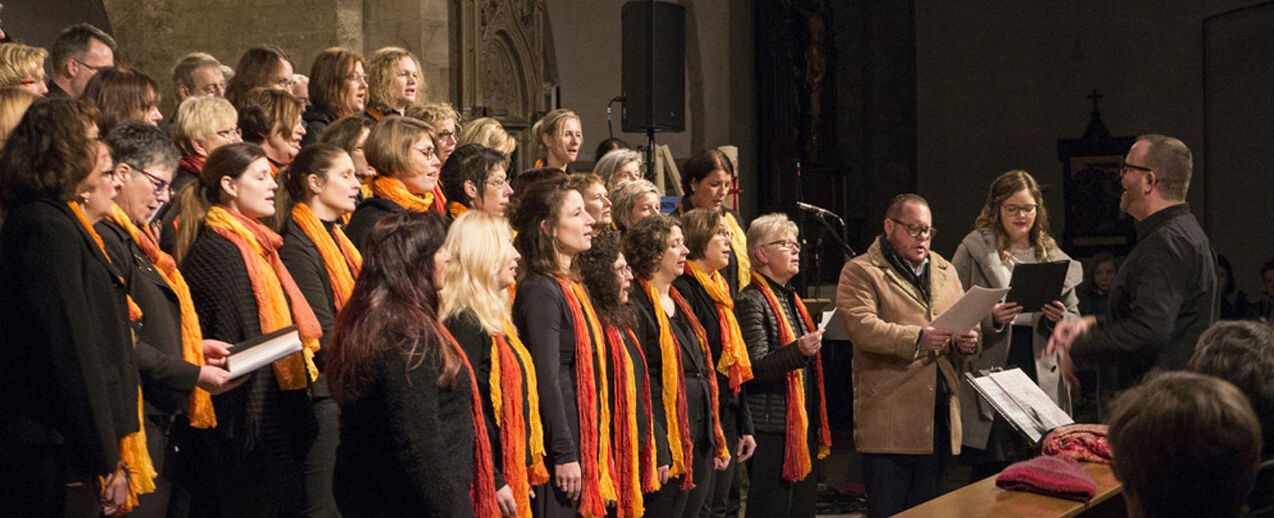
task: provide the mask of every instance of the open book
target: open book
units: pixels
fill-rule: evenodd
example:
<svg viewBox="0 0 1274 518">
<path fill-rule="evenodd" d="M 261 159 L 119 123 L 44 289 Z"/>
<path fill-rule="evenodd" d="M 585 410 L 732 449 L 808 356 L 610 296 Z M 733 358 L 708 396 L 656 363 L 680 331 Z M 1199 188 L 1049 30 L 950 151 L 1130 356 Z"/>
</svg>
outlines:
<svg viewBox="0 0 1274 518">
<path fill-rule="evenodd" d="M 996 371 L 980 377 L 970 373 L 964 374 L 967 380 L 983 399 L 987 401 L 1017 430 L 1021 433 L 1034 445 L 1039 445 L 1045 434 L 1057 427 L 1074 423 L 1073 419 L 1044 393 L 1042 389 L 1017 367 L 1009 370 Z"/>
<path fill-rule="evenodd" d="M 302 348 L 302 343 L 296 326 L 291 326 L 236 344 L 231 350 L 232 354 L 227 357 L 225 367 L 230 373 L 230 379 L 239 378 L 288 355 L 300 352 Z"/>
</svg>

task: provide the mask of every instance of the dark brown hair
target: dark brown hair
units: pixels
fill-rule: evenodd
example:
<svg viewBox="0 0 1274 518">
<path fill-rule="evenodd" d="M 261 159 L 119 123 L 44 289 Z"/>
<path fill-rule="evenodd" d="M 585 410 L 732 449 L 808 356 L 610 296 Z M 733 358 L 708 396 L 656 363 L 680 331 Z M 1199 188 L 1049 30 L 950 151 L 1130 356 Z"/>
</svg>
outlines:
<svg viewBox="0 0 1274 518">
<path fill-rule="evenodd" d="M 614 264 L 621 254 L 621 245 L 616 236 L 593 238 L 590 249 L 578 255 L 576 261 L 584 284 L 588 290 L 589 296 L 597 313 L 602 317 L 603 321 L 621 328 L 633 328 L 636 324 L 635 315 L 630 304 L 620 303 L 621 286 L 614 268 Z"/>
<path fill-rule="evenodd" d="M 279 47 L 272 45 L 264 45 L 249 49 L 243 54 L 234 70 L 233 76 L 229 79 L 225 96 L 236 108 L 242 110 L 241 105 L 243 99 L 252 89 L 260 87 L 271 87 L 272 77 L 285 61 L 292 64 L 291 58 Z"/>
<path fill-rule="evenodd" d="M 290 136 L 296 123 L 300 119 L 302 111 L 302 103 L 290 94 L 271 88 L 255 88 L 242 97 L 241 103 L 236 105 L 238 112 L 238 124 L 241 131 L 243 141 L 260 144 L 267 140 L 270 135 L 277 134 L 285 137 Z"/>
<path fill-rule="evenodd" d="M 88 82 L 81 96 L 81 101 L 90 104 L 98 110 L 97 121 L 101 134 L 105 135 L 117 124 L 121 121 L 130 119 L 141 120 L 151 108 L 158 105 L 160 96 L 158 84 L 151 78 L 139 70 L 128 66 L 120 65 L 97 73 Z"/>
<path fill-rule="evenodd" d="M 690 158 L 684 165 L 681 184 L 684 194 L 688 195 L 692 193 L 691 188 L 692 182 L 700 182 L 717 170 L 724 170 L 730 177 L 734 177 L 735 173 L 733 164 L 725 154 L 716 149 L 709 149 Z"/>
<path fill-rule="evenodd" d="M 192 182 L 182 189 L 177 206 L 181 208 L 178 218 L 179 224 L 174 248 L 176 261 L 180 264 L 189 250 L 203 226 L 203 221 L 207 212 L 213 204 L 220 203 L 223 192 L 221 181 L 222 177 L 239 178 L 253 162 L 266 156 L 264 151 L 257 145 L 250 143 L 235 143 L 218 147 L 208 156 L 197 182 Z"/>
<path fill-rule="evenodd" d="M 88 23 L 80 23 L 66 28 L 57 36 L 51 48 L 50 59 L 54 77 L 63 77 L 65 72 L 64 64 L 76 54 L 87 52 L 90 48 L 91 40 L 97 40 L 111 49 L 113 54 L 118 51 L 116 42 L 111 36 L 100 29 Z"/>
<path fill-rule="evenodd" d="M 88 129 L 93 123 L 94 111 L 71 99 L 45 97 L 33 102 L 9 137 L 0 155 L 0 197 L 7 208 L 20 202 L 37 199 L 50 199 L 65 201 L 74 200 L 77 185 L 94 170 L 97 159 L 96 142 L 88 137 Z"/>
<path fill-rule="evenodd" d="M 277 181 L 283 187 L 276 193 L 275 202 L 276 211 L 271 226 L 282 233 L 291 217 L 292 208 L 299 202 L 308 202 L 313 195 L 308 188 L 308 177 L 314 175 L 326 182 L 336 160 L 348 154 L 341 148 L 331 144 L 315 143 L 301 149 L 293 161 L 285 168 L 278 173 Z"/>
<path fill-rule="evenodd" d="M 668 248 L 672 228 L 680 225 L 672 216 L 657 214 L 644 218 L 628 229 L 623 238 L 625 256 L 636 275 L 649 279 L 659 269 L 659 264 Z"/>
<path fill-rule="evenodd" d="M 437 348 L 438 369 L 441 373 L 435 384 L 440 388 L 453 385 L 462 360 L 455 349 L 446 343 L 438 318 L 438 287 L 433 285 L 435 255 L 444 242 L 447 227 L 444 217 L 435 213 L 400 212 L 384 217 L 373 225 L 363 247 L 365 262 L 349 300 L 336 319 L 325 368 L 333 398 L 342 403 L 356 400 L 363 395 L 376 377 L 397 374 L 378 372 L 376 356 L 388 352 L 402 354 L 407 360 L 407 371 L 414 370 Z"/>
<path fill-rule="evenodd" d="M 472 207 L 472 202 L 464 188 L 465 181 L 472 182 L 477 189 L 477 196 L 482 196 L 491 171 L 497 166 L 502 164 L 507 167 L 508 161 L 502 153 L 479 144 L 467 144 L 457 148 L 442 166 L 439 179 L 444 193 L 448 200 L 459 202 L 468 207 Z"/>
<path fill-rule="evenodd" d="M 342 117 L 326 127 L 318 137 L 318 142 L 332 144 L 342 148 L 348 153 L 352 154 L 355 150 L 362 132 L 371 128 L 375 125 L 374 121 L 360 115 Z"/>
<path fill-rule="evenodd" d="M 348 91 L 347 76 L 354 73 L 356 64 L 362 64 L 366 67 L 363 57 L 354 51 L 339 47 L 331 47 L 321 52 L 315 59 L 310 71 L 310 81 L 309 92 L 311 100 L 316 108 L 323 111 L 339 114 L 338 109 Z M 346 116 L 359 114 L 341 114 Z"/>
<path fill-rule="evenodd" d="M 523 258 L 519 265 L 519 279 L 532 274 L 540 274 L 552 276 L 566 275 L 571 272 L 561 272 L 556 261 L 556 248 L 555 241 L 549 231 L 558 224 L 562 204 L 567 194 L 571 191 L 564 177 L 534 182 L 507 212 L 510 216 L 510 223 L 517 232 L 513 242 Z"/>
<path fill-rule="evenodd" d="M 1010 239 L 1001 222 L 1001 207 L 1005 200 L 1025 189 L 1032 197 L 1036 206 L 1034 223 L 1029 231 L 1028 237 L 1037 260 L 1043 262 L 1057 246 L 1050 234 L 1050 228 L 1048 216 L 1038 184 L 1030 174 L 1023 170 L 1012 170 L 1002 174 L 993 181 L 988 190 L 985 203 L 975 223 L 975 227 L 980 230 L 993 233 L 996 237 L 998 255 L 1003 262 L 1007 263 L 1011 256 L 1010 250 L 1011 246 Z"/>
</svg>

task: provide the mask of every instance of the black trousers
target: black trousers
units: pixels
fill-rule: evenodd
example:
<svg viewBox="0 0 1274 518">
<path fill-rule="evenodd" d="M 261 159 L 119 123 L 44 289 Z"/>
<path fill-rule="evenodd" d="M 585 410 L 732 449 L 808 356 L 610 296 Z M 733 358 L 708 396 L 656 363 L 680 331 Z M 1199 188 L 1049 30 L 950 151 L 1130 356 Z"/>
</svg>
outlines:
<svg viewBox="0 0 1274 518">
<path fill-rule="evenodd" d="M 749 461 L 748 470 L 750 474 L 746 512 L 746 516 L 762 518 L 775 517 L 810 518 L 814 517 L 820 466 L 816 457 L 817 433 L 810 433 L 807 438 L 812 470 L 804 479 L 795 482 L 784 480 L 782 475 L 786 442 L 785 434 L 757 432 L 754 437 L 757 443 L 755 454 Z M 815 420 L 811 419 L 811 431 L 817 430 Z"/>
<path fill-rule="evenodd" d="M 312 518 L 339 518 L 340 514 L 333 493 L 333 481 L 337 448 L 339 444 L 339 407 L 333 399 L 326 397 L 317 397 L 313 400 L 312 405 L 317 423 L 317 434 L 304 460 L 305 516 Z"/>
<path fill-rule="evenodd" d="M 736 447 L 738 440 L 738 435 L 736 431 L 726 429 L 724 433 L 727 446 L 731 452 L 731 457 L 728 467 L 723 471 L 715 471 L 711 490 L 698 516 L 702 518 L 714 518 L 737 517 L 740 509 L 739 479 L 736 474 L 738 464 Z M 723 419 L 733 419 L 733 416 L 723 416 Z"/>
<path fill-rule="evenodd" d="M 869 518 L 888 517 L 942 495 L 947 460 L 951 456 L 948 414 L 949 404 L 945 397 L 938 397 L 934 412 L 933 453 L 924 455 L 892 454 L 863 454 L 864 482 L 866 486 Z"/>
<path fill-rule="evenodd" d="M 688 490 L 679 489 L 685 476 L 669 479 L 658 492 L 645 494 L 646 516 L 654 517 L 687 518 L 697 517 L 712 491 L 715 479 L 719 473 L 713 470 L 713 454 L 711 441 L 706 439 L 694 442 L 694 457 L 691 464 L 695 488 Z"/>
<path fill-rule="evenodd" d="M 173 419 L 170 415 L 146 415 L 144 421 L 148 453 L 158 476 L 154 479 L 155 491 L 138 496 L 138 506 L 129 516 L 135 518 L 161 518 L 169 516 L 169 507 L 173 489 L 170 466 L 172 462 L 174 445 L 170 439 L 170 431 Z"/>
</svg>

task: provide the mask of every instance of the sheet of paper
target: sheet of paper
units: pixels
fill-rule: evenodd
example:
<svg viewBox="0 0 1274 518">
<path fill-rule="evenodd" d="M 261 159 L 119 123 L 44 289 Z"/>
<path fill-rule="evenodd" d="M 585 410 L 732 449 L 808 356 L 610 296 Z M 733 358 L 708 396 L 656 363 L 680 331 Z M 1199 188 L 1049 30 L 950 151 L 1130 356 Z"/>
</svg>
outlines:
<svg viewBox="0 0 1274 518">
<path fill-rule="evenodd" d="M 1039 444 L 1045 433 L 1059 426 L 1073 423 L 1072 419 L 1059 407 L 1027 376 L 1019 369 L 1015 368 L 979 377 L 967 373 L 966 378 L 983 398 L 989 402 L 996 410 L 1033 444 Z"/>
<path fill-rule="evenodd" d="M 973 329 L 979 325 L 981 321 L 1004 296 L 1010 288 L 990 289 L 978 286 L 974 286 L 957 302 L 929 323 L 931 327 L 950 330 L 957 334 Z"/>
<path fill-rule="evenodd" d="M 293 328 L 287 332 L 233 353 L 227 359 L 226 368 L 230 373 L 229 379 L 241 377 L 288 355 L 300 352 L 302 348 L 302 343 L 297 330 Z M 239 350 L 239 345 L 234 348 Z"/>
<path fill-rule="evenodd" d="M 836 310 L 833 306 L 833 309 L 826 311 L 822 311 L 822 319 L 818 327 L 819 330 L 826 330 L 831 322 L 834 318 L 836 314 Z"/>
</svg>

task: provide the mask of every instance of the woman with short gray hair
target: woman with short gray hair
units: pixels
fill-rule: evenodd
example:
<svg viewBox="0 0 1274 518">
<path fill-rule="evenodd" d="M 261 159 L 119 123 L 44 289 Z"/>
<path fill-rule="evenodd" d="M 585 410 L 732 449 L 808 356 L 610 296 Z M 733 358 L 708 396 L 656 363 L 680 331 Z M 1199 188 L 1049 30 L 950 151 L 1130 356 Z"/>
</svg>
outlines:
<svg viewBox="0 0 1274 518">
<path fill-rule="evenodd" d="M 637 180 L 619 186 L 613 193 L 611 197 L 612 207 L 612 218 L 615 228 L 622 233 L 642 219 L 647 216 L 659 214 L 660 200 L 657 189 L 651 182 L 644 180 Z"/>
<path fill-rule="evenodd" d="M 596 164 L 593 172 L 603 179 L 608 190 L 613 191 L 623 184 L 631 181 L 643 179 L 641 168 L 642 163 L 640 154 L 636 151 L 629 149 L 615 149 L 605 154 Z"/>
</svg>

